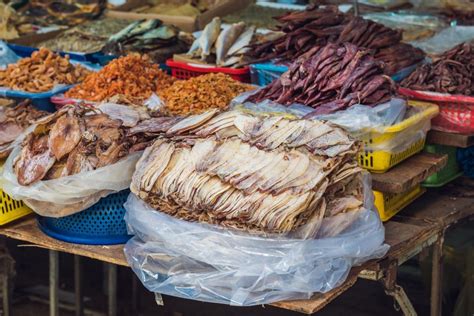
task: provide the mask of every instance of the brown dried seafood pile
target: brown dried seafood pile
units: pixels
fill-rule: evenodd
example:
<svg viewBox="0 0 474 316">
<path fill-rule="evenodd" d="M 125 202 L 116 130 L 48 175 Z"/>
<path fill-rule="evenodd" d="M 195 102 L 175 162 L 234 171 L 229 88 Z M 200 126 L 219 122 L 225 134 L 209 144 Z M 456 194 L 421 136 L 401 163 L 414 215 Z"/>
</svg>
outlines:
<svg viewBox="0 0 474 316">
<path fill-rule="evenodd" d="M 342 45 L 329 44 L 324 47 L 316 46 L 291 65 L 288 70 L 281 77 L 248 98 L 247 101 L 258 102 L 268 99 L 284 105 L 299 103 L 315 108 L 314 114 L 326 114 L 344 109 L 354 104 L 376 105 L 388 101 L 395 92 L 395 86 L 392 80 L 384 75 L 380 62 L 376 61 L 368 50 L 360 50 L 352 44 L 346 43 Z"/>
<path fill-rule="evenodd" d="M 420 66 L 408 77 L 402 81 L 401 86 L 415 90 L 430 91 L 444 93 L 474 96 L 474 42 L 469 43 L 463 43 L 440 55 L 434 57 L 434 62 L 431 64 L 424 64 Z"/>
<path fill-rule="evenodd" d="M 12 150 L 11 145 L 25 130 L 37 120 L 49 114 L 50 113 L 38 110 L 30 105 L 28 101 L 22 103 L 15 106 L 0 107 L 0 159 L 6 158 Z"/>
<path fill-rule="evenodd" d="M 402 33 L 375 22 L 340 12 L 336 6 L 319 7 L 316 5 L 311 5 L 304 11 L 291 12 L 277 18 L 280 23 L 279 30 L 286 34 L 278 39 L 252 45 L 246 54 L 256 62 L 274 59 L 284 62 L 293 60 L 307 52 L 315 46 L 323 46 L 331 42 L 343 43 L 348 42 L 361 47 L 373 49 L 380 54 L 380 60 L 391 63 L 387 70 L 385 74 L 392 74 L 402 69 L 407 65 L 412 65 L 424 59 L 424 52 L 408 44 L 403 46 L 404 54 L 399 54 L 399 50 L 382 50 L 388 47 L 399 44 L 402 38 Z"/>
<path fill-rule="evenodd" d="M 181 219 L 204 222 L 255 232 L 278 233 L 294 232 L 305 226 L 304 236 L 316 236 L 322 219 L 344 213 L 357 214 L 363 203 L 361 171 L 357 164 L 356 157 L 359 147 L 343 130 L 328 123 L 312 120 L 290 120 L 280 116 L 260 117 L 234 110 L 215 115 L 216 111 L 208 112 L 183 120 L 166 131 L 167 139 L 159 139 L 145 151 L 138 164 L 132 181 L 131 190 L 154 208 Z M 350 225 L 350 220 L 334 228 L 334 234 Z"/>
<path fill-rule="evenodd" d="M 147 141 L 142 137 L 130 137 L 126 135 L 128 128 L 121 120 L 113 118 L 99 111 L 79 105 L 65 107 L 53 114 L 38 121 L 36 127 L 32 133 L 28 134 L 22 144 L 21 152 L 14 163 L 14 170 L 20 185 L 29 185 L 38 181 L 54 179 L 96 169 L 116 162 L 130 153 L 144 149 Z"/>
</svg>

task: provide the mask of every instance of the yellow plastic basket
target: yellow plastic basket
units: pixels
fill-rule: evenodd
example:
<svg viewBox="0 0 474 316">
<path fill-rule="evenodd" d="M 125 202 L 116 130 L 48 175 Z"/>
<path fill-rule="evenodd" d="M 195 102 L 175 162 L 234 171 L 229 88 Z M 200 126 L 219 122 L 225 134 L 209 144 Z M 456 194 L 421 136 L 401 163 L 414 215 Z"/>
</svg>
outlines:
<svg viewBox="0 0 474 316">
<path fill-rule="evenodd" d="M 434 104 L 416 101 L 409 101 L 407 105 L 422 108 L 422 111 L 399 123 L 391 126 L 386 127 L 383 131 L 375 130 L 371 130 L 362 137 L 363 149 L 358 155 L 358 159 L 360 166 L 373 172 L 378 173 L 384 172 L 411 156 L 422 150 L 425 144 L 426 136 L 421 139 L 416 139 L 408 146 L 404 146 L 403 150 L 394 152 L 381 150 L 372 150 L 371 147 L 390 147 L 390 142 L 400 142 L 400 138 L 405 138 L 404 131 L 415 128 L 421 124 L 430 120 L 439 113 L 438 107 Z"/>
<path fill-rule="evenodd" d="M 422 185 L 418 185 L 402 193 L 385 193 L 373 190 L 375 201 L 375 205 L 377 208 L 380 215 L 382 221 L 386 221 L 388 220 L 423 194 L 427 190 L 420 186 Z"/>
<path fill-rule="evenodd" d="M 8 196 L 0 187 L 0 225 L 3 225 L 13 221 L 29 214 L 33 211 L 21 201 L 15 200 Z M 2 165 L 3 167 L 3 162 L 0 162 L 0 170 Z"/>
</svg>

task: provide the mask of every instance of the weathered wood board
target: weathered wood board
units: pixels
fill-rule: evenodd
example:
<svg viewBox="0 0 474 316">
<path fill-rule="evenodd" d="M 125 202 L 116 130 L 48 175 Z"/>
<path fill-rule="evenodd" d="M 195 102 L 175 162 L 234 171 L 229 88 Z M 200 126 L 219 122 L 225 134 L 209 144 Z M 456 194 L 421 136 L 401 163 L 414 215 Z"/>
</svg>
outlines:
<svg viewBox="0 0 474 316">
<path fill-rule="evenodd" d="M 426 153 L 423 152 L 409 158 L 403 162 L 384 173 L 379 174 L 373 173 L 372 176 L 372 185 L 374 190 L 387 193 L 402 193 L 412 188 L 416 185 L 420 183 L 431 175 L 442 169 L 447 164 L 447 155 L 441 155 Z"/>
<path fill-rule="evenodd" d="M 438 131 L 430 130 L 427 136 L 427 143 L 434 144 L 466 148 L 474 145 L 474 134 L 466 135 L 451 133 L 442 132 Z"/>
</svg>

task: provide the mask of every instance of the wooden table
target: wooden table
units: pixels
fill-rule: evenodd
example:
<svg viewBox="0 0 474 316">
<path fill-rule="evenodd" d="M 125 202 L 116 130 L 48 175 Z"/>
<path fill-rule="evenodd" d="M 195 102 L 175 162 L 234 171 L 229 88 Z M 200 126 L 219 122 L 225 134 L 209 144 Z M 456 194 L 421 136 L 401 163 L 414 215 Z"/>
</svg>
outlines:
<svg viewBox="0 0 474 316">
<path fill-rule="evenodd" d="M 393 296 L 406 315 L 414 315 L 414 311 L 402 288 L 396 284 L 396 274 L 398 265 L 413 257 L 429 246 L 434 245 L 432 303 L 432 315 L 440 315 L 440 311 L 442 247 L 444 231 L 453 224 L 464 219 L 474 217 L 474 197 L 459 197 L 459 187 L 454 186 L 447 189 L 430 191 L 390 221 L 385 223 L 386 235 L 386 243 L 392 247 L 384 258 L 368 262 L 359 267 L 354 267 L 345 282 L 339 287 L 325 294 L 316 294 L 309 300 L 277 302 L 272 305 L 282 308 L 307 314 L 317 312 L 356 283 L 358 278 L 363 278 L 382 281 L 388 295 Z M 57 268 L 57 262 L 54 253 L 63 252 L 95 259 L 115 265 L 128 266 L 123 253 L 123 246 L 97 246 L 75 245 L 53 239 L 47 236 L 40 231 L 33 216 L 24 220 L 12 223 L 0 228 L 0 235 L 27 242 L 52 251 L 50 271 L 52 276 L 52 296 L 56 295 L 54 288 L 57 280 L 54 275 Z M 113 305 L 109 307 L 113 309 L 110 315 L 114 315 Z M 54 303 L 57 298 L 52 297 Z"/>
</svg>

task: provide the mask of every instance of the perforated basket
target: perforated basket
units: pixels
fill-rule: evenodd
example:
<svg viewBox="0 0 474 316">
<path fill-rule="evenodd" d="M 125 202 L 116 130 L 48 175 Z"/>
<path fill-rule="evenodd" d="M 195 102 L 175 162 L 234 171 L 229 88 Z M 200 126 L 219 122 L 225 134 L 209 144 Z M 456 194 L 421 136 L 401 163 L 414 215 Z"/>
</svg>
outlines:
<svg viewBox="0 0 474 316">
<path fill-rule="evenodd" d="M 205 65 L 191 64 L 183 62 L 178 62 L 170 59 L 166 61 L 166 65 L 171 69 L 171 75 L 176 78 L 181 79 L 187 79 L 205 74 L 212 73 L 223 73 L 228 75 L 235 80 L 240 81 L 246 83 L 250 83 L 250 71 L 249 67 L 240 68 L 236 69 L 237 68 L 214 67 Z"/>
<path fill-rule="evenodd" d="M 386 221 L 395 215 L 415 200 L 424 193 L 427 189 L 422 188 L 420 184 L 402 193 L 385 193 L 373 190 L 375 200 L 374 202 L 377 209 L 380 215 L 382 221 Z"/>
<path fill-rule="evenodd" d="M 446 166 L 438 172 L 428 177 L 422 184 L 422 186 L 427 187 L 440 187 L 452 181 L 462 175 L 462 171 L 457 161 L 456 152 L 457 154 L 457 147 L 438 145 L 426 145 L 424 149 L 427 153 L 441 154 L 445 154 L 448 156 L 448 160 Z"/>
<path fill-rule="evenodd" d="M 458 95 L 452 95 L 429 92 L 417 91 L 404 88 L 399 88 L 399 93 L 414 99 L 432 102 L 439 106 L 439 115 L 432 120 L 432 128 L 436 130 L 447 132 L 466 134 L 474 133 L 474 97 Z"/>
<path fill-rule="evenodd" d="M 30 208 L 25 205 L 22 201 L 15 200 L 10 197 L 4 191 L 0 189 L 0 225 L 3 225 L 25 216 L 32 212 Z"/>
<path fill-rule="evenodd" d="M 129 190 L 125 190 L 118 193 L 112 194 L 102 199 L 97 203 L 91 207 L 79 213 L 60 218 L 40 217 L 38 221 L 41 229 L 48 235 L 54 238 L 71 243 L 95 245 L 108 245 L 125 243 L 130 237 L 127 233 L 126 225 L 124 220 L 125 210 L 123 206 L 130 192 Z"/>
<path fill-rule="evenodd" d="M 278 65 L 271 63 L 261 63 L 255 64 L 250 65 L 251 78 L 252 84 L 261 86 L 265 86 L 269 84 L 276 79 L 278 79 L 282 74 L 288 70 L 288 67 L 284 65 Z"/>
<path fill-rule="evenodd" d="M 411 132 L 415 131 L 426 123 L 429 123 L 432 117 L 438 113 L 438 109 L 436 105 L 429 103 L 413 101 L 409 101 L 408 106 L 419 107 L 421 111 L 397 124 L 385 127 L 382 131 L 378 130 L 371 130 L 362 137 L 363 149 L 358 156 L 360 166 L 373 172 L 380 173 L 384 172 L 406 159 L 422 150 L 424 146 L 426 138 L 426 133 L 421 137 L 414 138 L 405 142 L 406 132 Z M 402 148 L 390 146 L 394 143 L 403 143 Z M 394 148 L 389 150 L 377 150 L 372 148 Z"/>
</svg>

